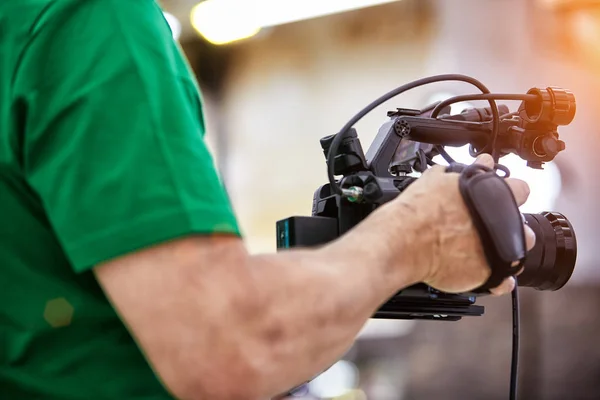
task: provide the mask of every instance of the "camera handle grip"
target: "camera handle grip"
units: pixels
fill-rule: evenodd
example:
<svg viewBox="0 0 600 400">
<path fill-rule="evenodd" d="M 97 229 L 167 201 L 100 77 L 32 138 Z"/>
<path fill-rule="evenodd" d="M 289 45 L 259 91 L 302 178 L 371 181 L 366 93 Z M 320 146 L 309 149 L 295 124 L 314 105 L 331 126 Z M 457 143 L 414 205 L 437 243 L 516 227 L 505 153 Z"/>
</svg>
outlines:
<svg viewBox="0 0 600 400">
<path fill-rule="evenodd" d="M 484 285 L 474 290 L 473 294 L 488 294 L 490 289 L 497 287 L 507 278 L 515 275 L 521 270 L 527 254 L 526 241 L 523 226 L 523 218 L 510 188 L 503 178 L 497 175 L 493 169 L 477 164 L 467 166 L 460 164 L 452 164 L 447 168 L 446 172 L 460 173 L 459 188 L 464 201 L 480 238 L 488 264 L 491 270 L 491 275 Z"/>
</svg>

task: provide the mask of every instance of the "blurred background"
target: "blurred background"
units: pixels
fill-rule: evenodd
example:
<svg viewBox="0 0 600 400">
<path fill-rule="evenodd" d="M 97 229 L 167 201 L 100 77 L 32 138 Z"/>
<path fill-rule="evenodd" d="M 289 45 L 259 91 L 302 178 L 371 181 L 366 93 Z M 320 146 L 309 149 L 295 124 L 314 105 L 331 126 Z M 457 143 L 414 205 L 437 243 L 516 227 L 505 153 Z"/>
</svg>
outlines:
<svg viewBox="0 0 600 400">
<path fill-rule="evenodd" d="M 528 170 L 524 162 L 512 157 L 505 162 L 516 176 L 528 180 L 533 194 L 522 211 L 537 212 L 550 209 L 565 213 L 576 229 L 579 248 L 576 272 L 567 286 L 554 294 L 521 288 L 522 308 L 520 398 L 541 400 L 600 399 L 600 269 L 596 260 L 600 223 L 600 182 L 594 162 L 600 149 L 599 112 L 600 96 L 600 1 L 588 0 L 231 0 L 161 0 L 161 6 L 201 85 L 208 121 L 207 138 L 238 215 L 248 245 L 252 252 L 276 252 L 275 221 L 294 215 L 310 215 L 314 189 L 327 182 L 325 163 L 318 139 L 337 132 L 349 118 L 368 103 L 394 87 L 425 76 L 444 73 L 468 74 L 480 80 L 494 92 L 524 93 L 532 87 L 560 86 L 574 91 L 579 105 L 574 123 L 559 130 L 568 149 L 543 171 Z M 353 347 L 335 366 L 305 387 L 297 398 L 363 400 L 508 399 L 511 338 L 510 298 L 479 300 L 486 308 L 485 316 L 454 322 L 370 321 Z M 386 112 L 397 107 L 417 108 L 451 96 L 474 92 L 468 85 L 439 83 L 414 90 L 382 106 L 356 125 L 365 150 L 386 118 Z M 468 162 L 466 149 L 455 149 L 452 154 Z M 504 102 L 516 111 L 518 103 Z"/>
</svg>

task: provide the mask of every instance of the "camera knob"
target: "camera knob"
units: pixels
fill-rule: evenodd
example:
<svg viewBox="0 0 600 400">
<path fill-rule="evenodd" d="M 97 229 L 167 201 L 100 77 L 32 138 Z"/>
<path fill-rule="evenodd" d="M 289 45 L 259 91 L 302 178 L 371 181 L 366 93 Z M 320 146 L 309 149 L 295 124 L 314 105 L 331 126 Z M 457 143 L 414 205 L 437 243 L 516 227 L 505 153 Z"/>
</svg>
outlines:
<svg viewBox="0 0 600 400">
<path fill-rule="evenodd" d="M 413 172 L 413 169 L 410 164 L 402 163 L 393 163 L 390 167 L 390 171 L 392 175 L 399 176 L 405 176 Z"/>
<path fill-rule="evenodd" d="M 540 137 L 536 138 L 533 144 L 533 149 L 536 156 L 541 157 L 547 159 L 553 159 L 561 151 L 565 150 L 566 146 L 564 142 L 553 137 Z"/>
<path fill-rule="evenodd" d="M 564 126 L 570 124 L 574 119 L 576 112 L 576 102 L 575 97 L 572 92 L 561 88 L 553 87 L 549 87 L 545 89 L 535 88 L 530 89 L 527 94 L 539 96 L 537 101 L 527 101 L 522 104 L 519 110 L 520 116 L 529 123 L 550 123 L 557 126 Z"/>
<path fill-rule="evenodd" d="M 546 88 L 551 94 L 553 101 L 552 103 L 553 107 L 553 114 L 552 119 L 553 123 L 559 126 L 564 126 L 570 124 L 574 119 L 576 112 L 576 101 L 573 93 L 567 90 L 555 87 Z"/>
</svg>

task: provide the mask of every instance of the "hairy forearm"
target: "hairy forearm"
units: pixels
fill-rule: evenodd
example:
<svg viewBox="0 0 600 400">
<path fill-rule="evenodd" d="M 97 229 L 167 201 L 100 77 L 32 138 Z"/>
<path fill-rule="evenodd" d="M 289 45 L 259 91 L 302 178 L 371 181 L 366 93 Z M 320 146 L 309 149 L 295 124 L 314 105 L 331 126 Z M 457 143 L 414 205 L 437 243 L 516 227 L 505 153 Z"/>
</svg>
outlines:
<svg viewBox="0 0 600 400">
<path fill-rule="evenodd" d="M 339 241 L 318 250 L 294 250 L 276 254 L 253 256 L 248 258 L 243 301 L 255 308 L 228 312 L 239 317 L 234 328 L 227 331 L 236 338 L 226 338 L 244 346 L 245 359 L 257 373 L 254 380 L 255 387 L 261 395 L 271 395 L 288 389 L 313 377 L 316 372 L 322 371 L 332 365 L 350 347 L 359 331 L 380 305 L 401 288 L 417 282 L 417 275 L 410 264 L 392 263 L 387 254 L 397 254 L 398 246 L 409 245 L 408 241 L 392 240 L 382 243 L 373 231 L 379 223 L 393 223 L 389 220 L 376 220 L 377 216 Z M 396 247 L 392 252 L 390 246 Z"/>
<path fill-rule="evenodd" d="M 256 318 L 247 319 L 244 329 L 245 339 L 253 362 L 261 372 L 264 386 L 261 390 L 263 394 L 274 394 L 288 389 L 313 377 L 316 372 L 322 371 L 332 365 L 351 345 L 360 329 L 381 303 L 393 294 L 383 277 L 377 274 L 375 265 L 370 273 L 366 272 L 368 265 L 356 265 L 354 260 L 342 257 L 338 258 L 332 253 L 313 251 L 292 251 L 285 254 L 253 257 L 250 262 L 254 277 L 257 292 L 261 292 Z"/>
<path fill-rule="evenodd" d="M 99 281 L 163 382 L 179 399 L 261 399 L 299 384 L 333 364 L 352 343 L 360 329 L 377 308 L 399 289 L 419 281 L 410 233 L 399 228 L 406 223 L 411 231 L 419 229 L 414 221 L 399 221 L 395 213 L 387 214 L 383 211 L 374 214 L 341 239 L 319 249 L 293 250 L 271 255 L 249 255 L 240 239 L 235 237 L 191 237 L 164 244 L 113 260 L 95 269 Z M 385 225 L 390 233 L 384 240 L 378 230 Z M 403 260 L 393 260 L 396 254 L 404 254 Z"/>
</svg>

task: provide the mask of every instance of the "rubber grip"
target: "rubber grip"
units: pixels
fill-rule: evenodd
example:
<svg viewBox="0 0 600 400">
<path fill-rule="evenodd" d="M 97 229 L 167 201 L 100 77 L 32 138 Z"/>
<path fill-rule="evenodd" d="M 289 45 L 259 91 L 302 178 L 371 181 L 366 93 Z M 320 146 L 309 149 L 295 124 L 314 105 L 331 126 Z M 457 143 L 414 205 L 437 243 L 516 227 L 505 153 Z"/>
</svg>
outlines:
<svg viewBox="0 0 600 400">
<path fill-rule="evenodd" d="M 470 166 L 454 165 L 448 168 L 447 172 L 460 172 L 459 185 L 460 191 L 480 238 L 487 261 L 492 273 L 486 283 L 481 287 L 473 291 L 473 293 L 489 293 L 489 289 L 497 287 L 507 278 L 516 274 L 521 268 L 527 254 L 526 242 L 523 225 L 523 219 L 511 189 L 503 178 L 499 176 L 490 168 L 475 164 Z M 519 263 L 513 267 L 514 262 Z"/>
</svg>

